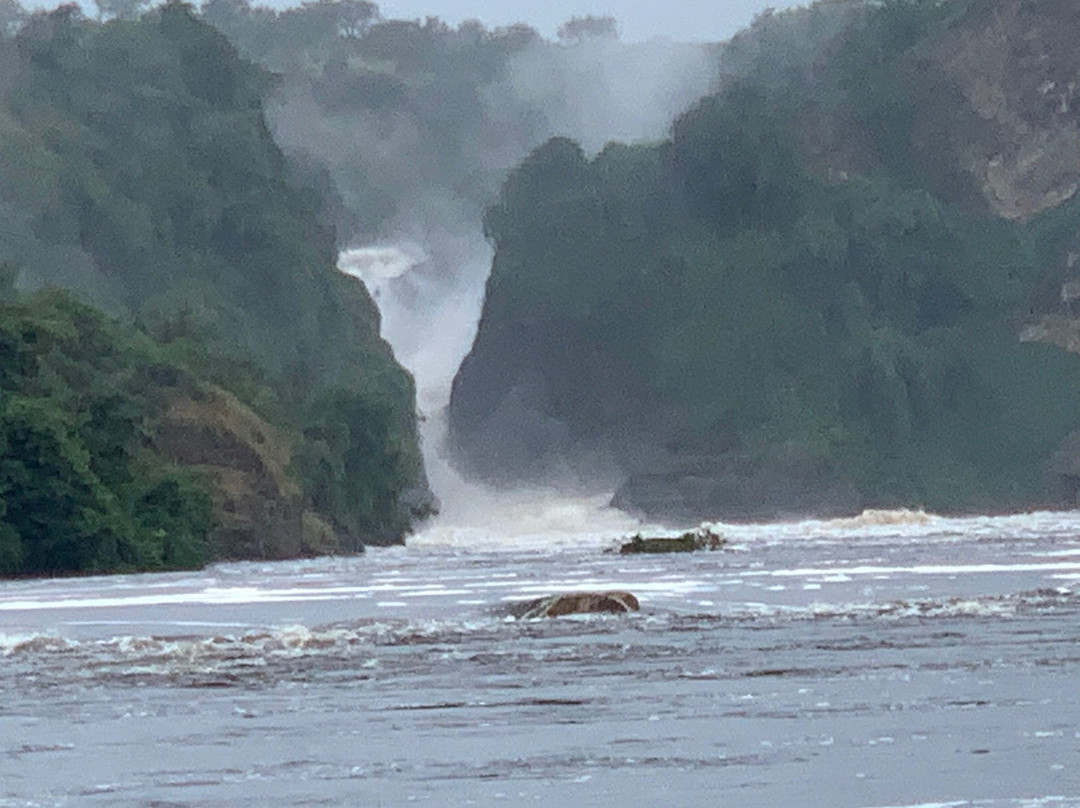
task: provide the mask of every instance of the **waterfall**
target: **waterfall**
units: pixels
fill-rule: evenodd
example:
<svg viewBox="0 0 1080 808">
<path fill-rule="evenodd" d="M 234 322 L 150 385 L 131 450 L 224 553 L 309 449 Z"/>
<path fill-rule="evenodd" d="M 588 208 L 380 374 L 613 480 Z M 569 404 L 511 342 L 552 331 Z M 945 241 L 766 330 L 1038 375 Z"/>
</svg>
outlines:
<svg viewBox="0 0 1080 808">
<path fill-rule="evenodd" d="M 449 166 L 438 163 L 427 135 L 374 126 L 369 115 L 351 119 L 343 131 L 313 128 L 311 116 L 281 105 L 275 112 L 275 135 L 282 141 L 323 160 L 343 177 L 347 189 L 357 154 L 364 154 L 374 182 L 395 200 L 396 213 L 381 225 L 376 240 L 342 251 L 338 266 L 363 280 L 382 314 L 382 335 L 416 381 L 423 455 L 431 486 L 443 510 L 411 543 L 475 544 L 488 542 L 547 545 L 620 535 L 640 529 L 635 520 L 606 506 L 611 494 L 580 496 L 563 488 L 491 489 L 462 479 L 450 465 L 442 448 L 447 434 L 445 414 L 453 378 L 474 340 L 493 252 L 481 233 L 482 206 L 493 199 L 507 172 L 533 148 L 555 134 L 570 136 L 593 155 L 613 139 L 633 142 L 664 137 L 674 116 L 712 88 L 717 77 L 716 57 L 710 48 L 661 40 L 625 45 L 614 40 L 592 39 L 571 47 L 538 41 L 513 56 L 501 77 L 482 88 L 485 116 Z M 462 181 L 447 184 L 446 174 Z"/>
<path fill-rule="evenodd" d="M 475 337 L 492 257 L 490 246 L 477 234 L 475 238 L 442 234 L 439 238 L 389 240 L 343 251 L 339 257 L 339 269 L 362 279 L 381 312 L 383 337 L 392 347 L 398 361 L 412 373 L 416 382 L 422 452 L 430 484 L 441 504 L 441 513 L 410 540 L 410 544 L 462 546 L 507 545 L 518 547 L 547 547 L 609 541 L 641 529 L 637 520 L 608 506 L 610 493 L 583 496 L 553 488 L 494 488 L 463 479 L 449 463 L 445 450 L 446 410 L 455 373 Z"/>
</svg>

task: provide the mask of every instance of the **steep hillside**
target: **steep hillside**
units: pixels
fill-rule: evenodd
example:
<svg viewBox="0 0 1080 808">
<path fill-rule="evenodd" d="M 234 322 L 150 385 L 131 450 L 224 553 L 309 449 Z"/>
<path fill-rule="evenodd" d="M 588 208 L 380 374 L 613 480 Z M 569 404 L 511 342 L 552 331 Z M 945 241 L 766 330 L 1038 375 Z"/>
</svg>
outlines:
<svg viewBox="0 0 1080 808">
<path fill-rule="evenodd" d="M 335 237 L 324 216 L 322 196 L 302 182 L 272 140 L 265 121 L 262 101 L 274 82 L 268 73 L 239 57 L 233 45 L 181 3 L 171 2 L 136 21 L 90 22 L 70 6 L 31 16 L 14 35 L 0 39 L 0 260 L 15 273 L 20 290 L 62 287 L 137 326 L 205 384 L 231 391 L 209 394 L 216 405 L 173 402 L 165 419 L 163 453 L 182 463 L 238 469 L 263 480 L 259 484 L 223 473 L 200 476 L 218 507 L 216 546 L 227 555 L 283 555 L 301 548 L 302 511 L 319 512 L 347 550 L 372 542 L 400 541 L 414 519 L 432 507 L 419 459 L 413 384 L 380 337 L 378 313 L 360 282 L 337 271 Z M 235 419 L 243 408 L 282 436 L 277 475 L 267 475 L 252 468 L 251 448 L 225 451 L 242 431 Z M 228 498 L 256 509 L 260 497 L 289 502 L 288 515 L 224 519 Z M 175 437 L 194 423 L 208 437 L 207 450 L 236 456 L 203 464 L 191 435 Z M 274 538 L 276 520 L 287 522 L 289 537 Z"/>
<path fill-rule="evenodd" d="M 760 18 L 723 51 L 724 88 L 675 120 L 669 141 L 655 146 L 611 146 L 591 160 L 572 142 L 555 139 L 534 152 L 511 176 L 484 220 L 496 254 L 477 340 L 456 378 L 450 411 L 452 445 L 463 468 L 489 480 L 595 478 L 622 480 L 617 505 L 671 518 L 752 518 L 848 512 L 871 506 L 919 505 L 940 510 L 1003 510 L 1071 501 L 1072 483 L 1056 450 L 1080 422 L 1080 360 L 1054 347 L 1032 343 L 1032 323 L 1060 307 L 1058 293 L 1080 254 L 1070 95 L 1077 65 L 1060 32 L 1076 30 L 1074 3 L 888 0 L 883 3 L 834 2 Z"/>
<path fill-rule="evenodd" d="M 0 573 L 45 573 L 198 566 L 210 559 L 208 539 L 214 523 L 211 502 L 195 472 L 178 467 L 147 447 L 146 428 L 174 391 L 197 388 L 197 383 L 137 331 L 123 328 L 89 307 L 56 292 L 39 295 L 28 303 L 0 306 Z"/>
</svg>

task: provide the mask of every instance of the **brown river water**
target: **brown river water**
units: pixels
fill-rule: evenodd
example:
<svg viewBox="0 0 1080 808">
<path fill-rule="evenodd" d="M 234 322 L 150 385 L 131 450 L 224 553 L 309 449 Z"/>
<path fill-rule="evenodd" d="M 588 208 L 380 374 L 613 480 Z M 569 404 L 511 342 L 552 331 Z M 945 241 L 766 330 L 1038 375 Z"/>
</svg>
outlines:
<svg viewBox="0 0 1080 808">
<path fill-rule="evenodd" d="M 865 808 L 890 806 L 1080 808 L 1080 513 L 949 519 L 907 513 L 869 514 L 855 520 L 720 528 L 730 539 L 725 550 L 663 556 L 622 556 L 610 552 L 626 523 L 583 524 L 585 506 L 555 506 L 511 537 L 489 527 L 431 529 L 405 547 L 370 551 L 362 556 L 281 563 L 218 565 L 197 573 L 0 582 L 0 808 L 40 806 L 498 806 L 727 806 Z M 640 614 L 517 621 L 505 615 L 508 603 L 549 593 L 612 588 L 633 591 L 643 604 Z"/>
</svg>

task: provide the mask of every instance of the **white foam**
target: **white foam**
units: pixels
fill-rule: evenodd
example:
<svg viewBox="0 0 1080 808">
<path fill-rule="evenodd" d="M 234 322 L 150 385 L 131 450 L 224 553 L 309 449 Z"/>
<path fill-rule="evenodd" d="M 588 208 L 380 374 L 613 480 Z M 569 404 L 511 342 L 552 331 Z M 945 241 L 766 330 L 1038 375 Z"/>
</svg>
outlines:
<svg viewBox="0 0 1080 808">
<path fill-rule="evenodd" d="M 407 242 L 406 243 L 382 244 L 344 250 L 338 256 L 338 266 L 341 271 L 354 276 L 369 284 L 374 284 L 402 276 L 427 260 L 426 252 L 418 244 Z"/>
<path fill-rule="evenodd" d="M 483 550 L 514 550 L 601 547 L 609 546 L 615 540 L 646 529 L 637 519 L 607 506 L 611 494 L 571 496 L 550 488 L 522 489 L 508 492 L 489 489 L 459 480 L 443 482 L 444 514 L 409 540 L 410 546 L 421 548 L 444 547 Z"/>
<path fill-rule="evenodd" d="M 872 527 L 906 525 L 924 525 L 939 521 L 941 517 L 928 514 L 923 509 L 911 509 L 904 508 L 891 510 L 881 509 L 866 509 L 859 516 L 820 521 L 821 527 L 843 530 L 851 530 Z"/>
<path fill-rule="evenodd" d="M 973 804 L 967 800 L 959 800 L 959 801 L 925 802 L 914 804 L 910 804 L 886 806 L 879 806 L 876 808 L 959 808 L 962 806 L 970 806 Z"/>
<path fill-rule="evenodd" d="M 1042 538 L 1056 536 L 1070 539 L 1080 533 L 1080 511 L 1041 511 L 1001 516 L 982 515 L 959 517 L 945 517 L 929 513 L 901 509 L 896 511 L 868 511 L 858 517 L 830 520 L 811 519 L 802 521 L 749 524 L 730 524 L 719 521 L 705 524 L 711 529 L 723 534 L 731 541 L 749 542 L 830 541 L 848 542 L 863 536 L 876 539 L 891 538 L 941 542 L 965 541 L 976 539 Z"/>
<path fill-rule="evenodd" d="M 738 573 L 740 577 L 748 578 L 759 577 L 814 577 L 826 581 L 847 581 L 849 576 L 943 575 L 956 575 L 1034 572 L 1080 571 L 1080 561 L 1076 562 L 1026 563 L 1005 564 L 995 563 L 960 565 L 917 565 L 889 567 L 885 566 L 865 565 L 846 567 L 781 569 L 771 570 L 754 570 Z"/>
<path fill-rule="evenodd" d="M 5 612 L 161 606 L 172 605 L 235 605 L 294 602 L 298 603 L 358 599 L 365 599 L 377 594 L 392 592 L 403 597 L 441 596 L 447 594 L 468 594 L 468 591 L 449 592 L 443 584 L 412 583 L 408 584 L 387 583 L 362 586 L 334 586 L 319 588 L 292 588 L 224 587 L 209 586 L 197 591 L 167 593 L 69 597 L 50 600 L 38 599 L 14 599 L 0 602 L 0 611 Z"/>
<path fill-rule="evenodd" d="M 51 634 L 23 633 L 16 634 L 0 634 L 0 656 L 8 656 L 12 654 L 25 649 L 31 645 L 37 643 L 45 643 L 59 640 L 58 636 Z"/>
</svg>

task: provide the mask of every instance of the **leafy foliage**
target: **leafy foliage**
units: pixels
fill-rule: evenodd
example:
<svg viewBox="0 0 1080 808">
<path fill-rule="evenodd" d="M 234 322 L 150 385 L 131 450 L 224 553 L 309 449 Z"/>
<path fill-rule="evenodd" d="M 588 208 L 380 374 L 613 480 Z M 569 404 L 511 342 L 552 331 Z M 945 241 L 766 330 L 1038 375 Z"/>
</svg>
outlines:
<svg viewBox="0 0 1080 808">
<path fill-rule="evenodd" d="M 527 476 L 545 464 L 511 459 L 491 447 L 486 430 L 513 399 L 567 427 L 570 439 L 540 443 L 536 453 L 573 453 L 598 444 L 630 475 L 701 457 L 724 479 L 788 478 L 794 490 L 851 491 L 862 505 L 917 505 L 946 510 L 1014 508 L 1053 500 L 1048 458 L 1066 434 L 1080 426 L 1080 360 L 1055 348 L 1018 342 L 1013 317 L 1028 304 L 1048 261 L 1080 226 L 1080 203 L 1071 202 L 1026 224 L 990 219 L 973 199 L 947 147 L 935 155 L 922 145 L 925 123 L 952 90 L 920 68 L 925 38 L 950 23 L 953 4 L 896 0 L 859 8 L 841 24 L 815 24 L 830 37 L 777 75 L 775 63 L 743 65 L 743 75 L 675 120 L 670 141 L 654 146 L 610 147 L 590 162 L 571 141 L 553 140 L 538 149 L 512 173 L 484 223 L 497 252 L 477 341 L 456 380 L 450 420 L 459 457 L 476 472 L 492 477 Z M 853 171 L 833 172 L 821 163 L 821 144 L 808 142 L 818 120 L 835 119 L 830 148 L 848 147 Z M 765 19 L 758 34 L 775 36 L 780 23 Z"/>
<path fill-rule="evenodd" d="M 344 444 L 319 449 L 333 458 L 331 484 L 382 487 L 378 496 L 337 497 L 323 514 L 357 546 L 368 540 L 400 540 L 413 518 L 409 505 L 425 487 L 417 442 L 412 383 L 379 336 L 377 310 L 359 282 L 336 271 L 335 233 L 325 222 L 322 197 L 279 152 L 264 121 L 263 100 L 275 82 L 268 73 L 240 57 L 232 44 L 182 3 L 170 2 L 134 21 L 116 9 L 107 23 L 85 20 L 73 5 L 31 16 L 12 38 L 0 39 L 0 64 L 12 66 L 0 84 L 0 264 L 17 273 L 20 288 L 60 287 L 72 290 L 108 312 L 135 321 L 176 365 L 229 389 L 300 439 L 299 454 L 305 454 L 304 433 L 331 417 L 351 420 Z M 52 453 L 55 468 L 86 500 L 72 514 L 105 513 L 99 464 L 121 442 L 118 430 L 137 421 L 100 424 L 111 437 L 105 444 L 67 440 L 72 426 L 44 404 L 32 410 L 24 401 L 7 413 L 18 452 Z M 189 483 L 147 474 L 139 478 L 157 486 L 131 493 L 155 519 L 182 524 Z M 147 555 L 118 550 L 95 550 L 91 541 L 75 566 L 105 566 L 108 559 L 137 567 L 173 562 L 164 547 Z M 351 4 L 335 24 L 351 29 L 366 26 L 365 4 Z M 345 481 L 332 476 L 361 468 L 361 474 L 392 473 L 377 480 Z M 388 447 L 394 452 L 349 465 L 338 459 Z M 140 532 L 95 541 L 103 547 L 128 547 Z M 326 476 L 307 478 L 296 467 L 311 498 L 328 482 Z M 127 388 L 114 392 L 113 410 L 128 408 Z M 90 522 L 69 534 L 91 537 Z M 185 541 L 174 552 L 193 560 Z"/>
<path fill-rule="evenodd" d="M 7 574 L 197 567 L 208 560 L 208 535 L 213 525 L 208 495 L 190 472 L 170 465 L 145 447 L 145 433 L 166 392 L 158 380 L 165 375 L 187 385 L 195 383 L 183 369 L 168 362 L 151 342 L 133 328 L 122 328 L 93 309 L 59 293 L 42 293 L 25 303 L 8 304 L 0 308 L 0 526 L 0 572 Z"/>
</svg>

